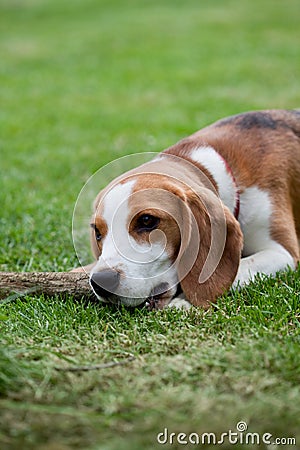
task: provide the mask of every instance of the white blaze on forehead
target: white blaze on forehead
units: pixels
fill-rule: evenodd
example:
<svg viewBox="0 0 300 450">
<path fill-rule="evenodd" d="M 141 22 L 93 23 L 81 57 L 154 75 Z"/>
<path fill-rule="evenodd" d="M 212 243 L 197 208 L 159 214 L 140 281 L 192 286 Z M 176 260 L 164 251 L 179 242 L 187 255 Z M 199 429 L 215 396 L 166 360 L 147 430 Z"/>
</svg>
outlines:
<svg viewBox="0 0 300 450">
<path fill-rule="evenodd" d="M 128 210 L 128 203 L 130 196 L 132 193 L 133 187 L 137 180 L 130 180 L 122 184 L 119 183 L 112 187 L 105 195 L 103 201 L 103 213 L 102 215 L 109 228 L 112 223 L 115 214 L 117 209 L 121 207 L 127 206 L 127 212 Z M 124 222 L 122 225 L 126 226 L 126 222 L 127 218 L 125 213 L 122 218 Z"/>
<path fill-rule="evenodd" d="M 133 187 L 136 181 L 137 180 L 131 180 L 121 184 L 119 183 L 112 187 L 105 195 L 103 199 L 103 211 L 102 216 L 108 227 L 108 231 L 107 235 L 103 240 L 103 245 L 102 254 L 99 260 L 110 266 L 118 266 L 121 262 L 122 254 L 127 246 L 128 249 L 128 229 L 129 207 L 129 199 L 132 194 Z"/>
</svg>

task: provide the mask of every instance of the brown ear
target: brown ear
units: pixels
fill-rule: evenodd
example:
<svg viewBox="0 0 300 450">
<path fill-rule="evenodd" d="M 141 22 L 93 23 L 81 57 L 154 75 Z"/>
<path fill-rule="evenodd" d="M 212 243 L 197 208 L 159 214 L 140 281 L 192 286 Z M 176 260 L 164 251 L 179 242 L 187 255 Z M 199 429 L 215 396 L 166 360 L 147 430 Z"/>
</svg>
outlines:
<svg viewBox="0 0 300 450">
<path fill-rule="evenodd" d="M 186 217 L 184 226 L 189 228 L 183 235 L 188 236 L 188 241 L 182 243 L 178 265 L 178 274 L 182 289 L 188 300 L 195 306 L 207 307 L 230 287 L 236 275 L 239 265 L 243 243 L 242 233 L 238 222 L 230 212 L 213 192 L 204 188 L 199 197 L 194 191 L 187 194 L 187 210 L 190 217 Z"/>
</svg>

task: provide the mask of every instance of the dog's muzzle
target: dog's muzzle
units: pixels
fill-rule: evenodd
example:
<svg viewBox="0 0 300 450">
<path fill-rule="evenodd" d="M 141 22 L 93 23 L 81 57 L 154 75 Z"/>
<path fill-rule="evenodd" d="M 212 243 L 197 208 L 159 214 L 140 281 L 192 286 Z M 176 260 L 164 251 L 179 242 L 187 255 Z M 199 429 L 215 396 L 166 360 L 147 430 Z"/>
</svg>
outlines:
<svg viewBox="0 0 300 450">
<path fill-rule="evenodd" d="M 169 290 L 170 288 L 168 283 L 164 282 L 161 283 L 152 289 L 149 296 L 145 299 L 141 298 L 130 298 L 120 296 L 117 291 L 120 286 L 120 279 L 121 275 L 120 272 L 113 269 L 104 269 L 100 271 L 92 274 L 90 280 L 90 284 L 96 295 L 102 299 L 105 303 L 122 304 L 122 303 L 126 306 L 146 306 L 150 309 L 160 309 L 169 302 L 174 294 L 173 289 Z"/>
</svg>

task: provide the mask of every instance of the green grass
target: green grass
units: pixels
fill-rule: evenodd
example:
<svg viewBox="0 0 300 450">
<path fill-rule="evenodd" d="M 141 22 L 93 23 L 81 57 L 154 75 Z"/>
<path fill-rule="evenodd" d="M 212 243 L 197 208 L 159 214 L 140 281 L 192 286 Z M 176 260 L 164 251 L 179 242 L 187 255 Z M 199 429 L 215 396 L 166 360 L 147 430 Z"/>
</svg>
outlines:
<svg viewBox="0 0 300 450">
<path fill-rule="evenodd" d="M 216 119 L 246 110 L 269 108 L 294 108 L 300 106 L 299 0 L 225 0 L 150 1 L 64 0 L 0 0 L 0 128 L 0 271 L 67 270 L 77 265 L 71 237 L 72 212 L 78 194 L 86 179 L 96 170 L 113 159 L 132 153 L 160 150 Z M 213 310 L 174 311 L 116 310 L 90 303 L 74 302 L 72 298 L 23 298 L 0 305 L 0 449 L 51 450 L 84 449 L 99 450 L 169 448 L 183 448 L 178 444 L 164 446 L 156 444 L 156 435 L 166 427 L 172 432 L 222 433 L 235 428 L 237 421 L 246 420 L 250 431 L 282 437 L 296 436 L 300 443 L 299 370 L 299 316 L 300 274 L 299 270 L 270 279 L 259 279 L 241 292 L 224 296 Z M 127 364 L 83 372 L 60 371 L 56 369 L 121 361 L 131 355 L 136 357 Z M 250 448 L 239 443 L 235 448 Z M 253 448 L 267 448 L 262 444 Z"/>
<path fill-rule="evenodd" d="M 194 310 L 188 313 L 170 310 L 156 312 L 119 310 L 63 299 L 27 298 L 6 304 L 1 310 L 7 318 L 2 323 L 2 339 L 6 349 L 0 356 L 0 368 L 4 374 L 0 380 L 3 443 L 15 448 L 39 448 L 46 441 L 55 446 L 63 443 L 63 448 L 117 449 L 122 441 L 122 449 L 154 448 L 157 434 L 167 427 L 171 432 L 200 433 L 212 431 L 220 435 L 243 420 L 249 424 L 249 431 L 263 434 L 267 432 L 276 437 L 295 437 L 299 438 L 299 387 L 300 377 L 299 356 L 300 272 L 296 276 L 291 272 L 270 280 L 262 278 L 241 293 L 233 293 L 224 298 L 210 311 Z M 126 360 L 130 354 L 136 357 L 126 365 L 81 372 L 58 371 L 57 368 L 70 368 Z"/>
</svg>

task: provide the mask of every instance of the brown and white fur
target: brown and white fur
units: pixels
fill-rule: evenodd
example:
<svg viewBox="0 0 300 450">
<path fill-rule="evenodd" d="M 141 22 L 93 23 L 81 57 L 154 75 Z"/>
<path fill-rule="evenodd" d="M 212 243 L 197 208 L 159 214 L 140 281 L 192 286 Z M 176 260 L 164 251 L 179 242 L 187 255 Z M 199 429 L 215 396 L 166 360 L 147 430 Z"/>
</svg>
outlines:
<svg viewBox="0 0 300 450">
<path fill-rule="evenodd" d="M 154 160 L 124 174 L 113 181 L 97 196 L 92 223 L 91 242 L 96 261 L 90 268 L 90 281 L 95 293 L 102 301 L 133 306 L 147 302 L 153 308 L 176 306 L 188 308 L 192 305 L 206 307 L 231 286 L 238 287 L 247 283 L 260 273 L 269 275 L 288 268 L 295 268 L 299 260 L 300 218 L 300 111 L 270 110 L 242 114 L 221 120 L 182 140 L 158 155 Z"/>
</svg>

